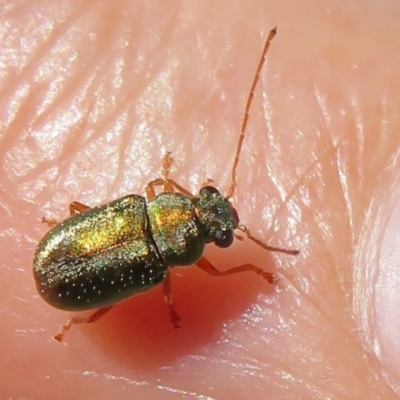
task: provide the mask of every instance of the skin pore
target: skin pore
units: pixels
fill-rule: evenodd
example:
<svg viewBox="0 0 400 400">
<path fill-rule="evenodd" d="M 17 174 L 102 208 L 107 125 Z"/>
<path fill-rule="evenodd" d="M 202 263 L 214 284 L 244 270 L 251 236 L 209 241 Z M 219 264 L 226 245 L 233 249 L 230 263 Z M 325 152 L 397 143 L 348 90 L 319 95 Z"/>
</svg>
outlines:
<svg viewBox="0 0 400 400">
<path fill-rule="evenodd" d="M 396 193 L 393 176 L 398 175 L 399 116 L 398 42 L 400 5 L 388 2 L 297 2 L 247 1 L 178 3 L 140 0 L 132 2 L 12 2 L 2 8 L 1 119 L 1 142 L 0 207 L 2 262 L 0 285 L 2 361 L 0 379 L 0 398 L 78 399 L 141 398 L 172 399 L 188 398 L 233 399 L 393 399 L 397 398 L 396 355 L 400 350 L 382 327 L 382 320 L 390 320 L 396 328 L 397 314 L 384 319 L 384 308 L 370 299 L 383 299 L 366 270 L 371 251 L 380 252 L 385 223 L 397 200 L 386 200 L 385 193 Z M 223 194 L 227 192 L 245 102 L 265 38 L 272 27 L 278 26 L 256 91 L 237 174 L 237 185 L 233 200 L 241 221 L 259 238 L 275 246 L 300 249 L 298 257 L 268 253 L 246 240 L 224 250 L 207 249 L 206 256 L 221 271 L 249 261 L 280 276 L 276 288 L 251 273 L 215 279 L 194 267 L 172 270 L 172 288 L 176 309 L 182 319 L 180 329 L 172 329 L 160 287 L 122 303 L 94 325 L 73 327 L 61 345 L 51 339 L 71 314 L 49 307 L 35 291 L 31 268 L 35 247 L 48 228 L 39 222 L 43 215 L 61 220 L 68 215 L 68 204 L 75 200 L 93 207 L 129 193 L 145 194 L 146 183 L 160 176 L 163 156 L 169 150 L 174 160 L 170 176 L 194 194 L 210 178 Z"/>
</svg>

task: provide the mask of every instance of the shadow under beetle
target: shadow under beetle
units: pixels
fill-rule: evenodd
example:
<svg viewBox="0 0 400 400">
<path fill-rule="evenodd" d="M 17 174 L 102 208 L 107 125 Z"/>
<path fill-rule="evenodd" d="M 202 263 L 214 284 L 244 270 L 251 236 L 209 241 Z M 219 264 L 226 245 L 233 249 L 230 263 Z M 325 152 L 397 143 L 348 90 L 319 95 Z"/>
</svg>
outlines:
<svg viewBox="0 0 400 400">
<path fill-rule="evenodd" d="M 220 273 L 202 254 L 206 243 L 214 243 L 217 247 L 225 248 L 231 245 L 235 237 L 242 239 L 233 232 L 237 229 L 264 249 L 294 255 L 299 254 L 297 250 L 281 249 L 269 246 L 252 236 L 249 230 L 239 223 L 238 214 L 229 199 L 233 196 L 236 184 L 236 172 L 255 88 L 271 41 L 276 33 L 276 27 L 269 32 L 252 84 L 246 105 L 232 171 L 232 182 L 226 197 L 222 196 L 217 189 L 211 186 L 204 186 L 196 197 L 168 176 L 172 160 L 169 154 L 164 157 L 162 177 L 149 183 L 146 189 L 146 199 L 138 195 L 129 195 L 99 207 L 91 208 L 74 201 L 70 206 L 71 217 L 58 224 L 54 221 L 42 219 L 53 228 L 43 237 L 36 250 L 33 265 L 34 277 L 38 291 L 45 301 L 58 309 L 76 311 L 98 309 L 91 316 L 73 316 L 53 338 L 61 342 L 65 333 L 73 324 L 94 322 L 110 310 L 114 304 L 162 283 L 166 303 L 169 309 L 171 322 L 177 328 L 180 319 L 174 308 L 171 293 L 171 284 L 169 268 L 194 264 L 211 275 L 223 276 L 246 271 L 253 271 L 271 283 L 277 282 L 275 275 L 251 264 L 244 264 Z M 157 195 L 154 189 L 159 186 L 163 187 L 163 192 Z"/>
</svg>

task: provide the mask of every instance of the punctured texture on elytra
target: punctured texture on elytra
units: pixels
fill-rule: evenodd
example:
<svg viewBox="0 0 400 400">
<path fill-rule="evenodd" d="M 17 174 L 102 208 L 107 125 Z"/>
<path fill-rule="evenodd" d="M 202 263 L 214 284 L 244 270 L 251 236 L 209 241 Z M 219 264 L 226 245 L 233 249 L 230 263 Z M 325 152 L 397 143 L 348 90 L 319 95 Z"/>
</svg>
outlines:
<svg viewBox="0 0 400 400">
<path fill-rule="evenodd" d="M 167 272 L 167 267 L 159 253 L 151 235 L 146 210 L 146 201 L 142 196 L 129 195 L 100 207 L 93 208 L 70 217 L 50 230 L 40 243 L 36 251 L 34 262 L 34 275 L 38 291 L 47 302 L 58 308 L 66 310 L 84 310 L 108 306 L 127 298 L 139 292 L 145 291 L 163 281 Z"/>
</svg>

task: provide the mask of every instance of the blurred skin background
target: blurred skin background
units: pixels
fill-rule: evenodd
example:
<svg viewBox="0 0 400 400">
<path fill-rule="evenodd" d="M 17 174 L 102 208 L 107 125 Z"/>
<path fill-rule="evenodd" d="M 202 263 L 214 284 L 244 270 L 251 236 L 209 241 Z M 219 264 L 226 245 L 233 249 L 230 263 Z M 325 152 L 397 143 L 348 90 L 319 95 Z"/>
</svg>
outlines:
<svg viewBox="0 0 400 400">
<path fill-rule="evenodd" d="M 266 1 L 192 2 L 138 1 L 1 2 L 0 139 L 0 210 L 2 259 L 0 273 L 1 360 L 0 398 L 59 399 L 203 398 L 215 399 L 397 399 L 399 374 L 398 234 L 399 109 L 400 5 L 393 2 L 278 2 Z M 43 215 L 61 220 L 68 215 L 68 204 L 74 200 L 93 206 L 132 193 L 144 194 L 146 183 L 160 175 L 163 154 L 170 150 L 175 161 L 170 176 L 194 193 L 209 178 L 226 194 L 246 98 L 267 33 L 277 24 L 278 34 L 273 41 L 257 88 L 238 170 L 238 183 L 233 200 L 242 222 L 258 237 L 272 245 L 302 250 L 298 258 L 268 253 L 244 241 L 227 250 L 207 249 L 206 256 L 221 270 L 249 261 L 280 276 L 276 288 L 251 273 L 216 279 L 193 267 L 173 270 L 173 296 L 182 321 L 180 330 L 172 329 L 160 287 L 119 305 L 102 320 L 91 326 L 73 327 L 62 346 L 51 339 L 70 314 L 49 307 L 35 291 L 31 269 L 33 252 L 47 228 L 39 222 Z"/>
</svg>

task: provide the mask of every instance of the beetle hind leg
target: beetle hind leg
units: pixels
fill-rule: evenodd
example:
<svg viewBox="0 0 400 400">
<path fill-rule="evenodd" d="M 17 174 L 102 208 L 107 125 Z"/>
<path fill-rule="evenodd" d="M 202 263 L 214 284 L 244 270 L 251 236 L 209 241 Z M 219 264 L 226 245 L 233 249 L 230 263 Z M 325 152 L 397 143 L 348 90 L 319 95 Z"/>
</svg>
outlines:
<svg viewBox="0 0 400 400">
<path fill-rule="evenodd" d="M 87 210 L 91 208 L 91 207 L 85 205 L 79 202 L 73 201 L 69 206 L 70 217 L 76 214 Z M 47 218 L 43 216 L 42 219 L 42 223 L 43 223 L 47 224 L 51 229 L 59 223 L 56 219 L 52 218 Z"/>
<path fill-rule="evenodd" d="M 73 325 L 91 323 L 96 322 L 112 309 L 113 306 L 109 306 L 97 310 L 92 314 L 87 317 L 83 316 L 75 316 L 70 319 L 67 323 L 63 325 L 61 329 L 57 334 L 52 337 L 59 342 L 62 342 L 64 337 L 66 333 Z"/>
<path fill-rule="evenodd" d="M 69 207 L 70 215 L 72 216 L 78 213 L 91 209 L 92 208 L 82 203 L 75 201 L 71 203 Z"/>
<path fill-rule="evenodd" d="M 47 218 L 43 216 L 41 222 L 48 225 L 51 228 L 57 225 L 58 223 L 58 221 L 56 219 L 52 218 Z"/>
</svg>

